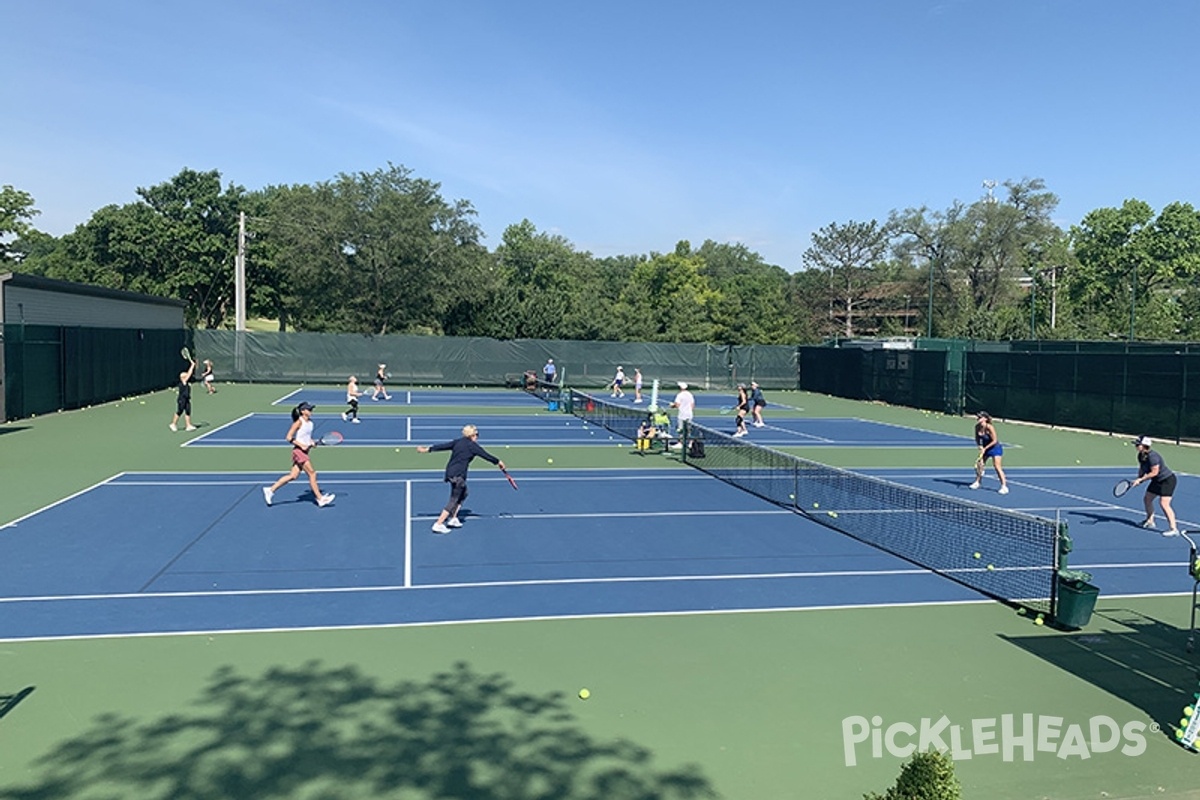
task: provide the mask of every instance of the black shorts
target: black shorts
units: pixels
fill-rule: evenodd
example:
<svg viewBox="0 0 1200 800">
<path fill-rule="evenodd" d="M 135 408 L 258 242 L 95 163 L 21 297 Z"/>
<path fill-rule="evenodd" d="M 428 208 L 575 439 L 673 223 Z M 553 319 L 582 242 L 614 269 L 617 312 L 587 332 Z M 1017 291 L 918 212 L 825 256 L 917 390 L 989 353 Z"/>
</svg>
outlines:
<svg viewBox="0 0 1200 800">
<path fill-rule="evenodd" d="M 191 402 L 190 398 L 177 398 L 177 413 L 181 415 L 185 414 L 190 415 L 191 413 Z"/>
<path fill-rule="evenodd" d="M 461 506 L 468 494 L 467 484 L 465 476 L 455 476 L 445 480 L 450 484 L 450 495 L 444 510 L 452 514 L 456 513 L 457 509 Z"/>
<path fill-rule="evenodd" d="M 1177 476 L 1173 474 L 1166 478 L 1161 480 L 1151 480 L 1148 484 L 1146 491 L 1148 494 L 1155 495 L 1162 497 L 1172 497 L 1177 485 Z"/>
</svg>

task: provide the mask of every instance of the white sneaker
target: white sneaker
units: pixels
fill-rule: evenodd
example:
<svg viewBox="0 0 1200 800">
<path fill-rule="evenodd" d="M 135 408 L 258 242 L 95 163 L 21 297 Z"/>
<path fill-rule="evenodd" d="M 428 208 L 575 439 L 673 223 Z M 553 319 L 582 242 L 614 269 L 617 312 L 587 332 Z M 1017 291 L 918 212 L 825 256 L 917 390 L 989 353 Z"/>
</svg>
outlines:
<svg viewBox="0 0 1200 800">
<path fill-rule="evenodd" d="M 269 487 L 263 487 L 262 491 L 265 501 L 268 506 L 272 505 L 274 491 Z"/>
<path fill-rule="evenodd" d="M 317 501 L 317 505 L 320 507 L 324 507 L 329 505 L 335 500 L 335 495 L 331 493 L 322 495 Z"/>
<path fill-rule="evenodd" d="M 187 431 L 194 431 L 198 429 L 197 426 L 192 425 L 188 425 L 185 429 Z"/>
<path fill-rule="evenodd" d="M 1009 489 L 1006 485 L 999 488 L 998 492 L 999 494 L 1004 495 L 1009 493 Z"/>
<path fill-rule="evenodd" d="M 1162 535 L 1164 537 L 1172 537 L 1179 536 L 1180 532 L 1176 529 L 1172 528 L 1163 532 Z"/>
<path fill-rule="evenodd" d="M 178 428 L 177 428 L 176 424 L 172 423 L 169 425 L 169 429 L 174 432 L 177 432 Z"/>
<path fill-rule="evenodd" d="M 445 525 L 450 528 L 459 528 L 463 527 L 463 523 L 459 519 L 455 518 L 450 518 L 452 519 L 448 519 Z"/>
<path fill-rule="evenodd" d="M 451 532 L 451 529 L 445 525 L 440 523 L 435 523 L 432 527 L 432 532 L 440 534 L 447 534 Z"/>
<path fill-rule="evenodd" d="M 341 412 L 341 417 L 344 422 L 348 420 L 347 413 L 345 412 Z"/>
<path fill-rule="evenodd" d="M 981 484 L 978 480 L 969 485 L 969 489 L 975 490 L 980 488 Z"/>
<path fill-rule="evenodd" d="M 350 421 L 354 424 L 358 424 L 360 423 L 360 419 L 357 417 Z"/>
<path fill-rule="evenodd" d="M 1156 523 L 1153 518 L 1149 518 L 1142 523 L 1141 527 L 1145 529 L 1151 529 L 1151 530 L 1156 528 Z"/>
<path fill-rule="evenodd" d="M 766 423 L 760 422 L 757 422 L 753 423 L 754 427 L 764 427 Z"/>
</svg>

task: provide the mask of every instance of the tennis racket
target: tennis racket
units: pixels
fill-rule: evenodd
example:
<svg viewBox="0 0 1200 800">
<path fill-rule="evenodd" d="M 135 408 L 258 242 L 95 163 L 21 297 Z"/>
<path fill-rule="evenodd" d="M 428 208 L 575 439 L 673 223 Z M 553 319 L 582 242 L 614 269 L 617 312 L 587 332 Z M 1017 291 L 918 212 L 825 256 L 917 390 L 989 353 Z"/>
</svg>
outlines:
<svg viewBox="0 0 1200 800">
<path fill-rule="evenodd" d="M 502 470 L 505 477 L 511 486 L 514 490 L 518 490 L 518 486 L 516 482 L 513 477 L 509 474 L 507 470 Z"/>
<path fill-rule="evenodd" d="M 1133 485 L 1131 481 L 1127 480 L 1120 480 L 1113 487 L 1113 493 L 1114 497 L 1121 497 L 1126 494 Z"/>
<path fill-rule="evenodd" d="M 189 348 L 185 346 L 181 350 L 181 355 L 183 359 L 188 361 L 192 361 L 192 356 Z"/>
<path fill-rule="evenodd" d="M 344 436 L 340 433 L 336 431 L 331 431 L 324 435 L 315 442 L 316 445 L 325 446 L 335 446 L 341 444 L 344 440 Z"/>
<path fill-rule="evenodd" d="M 722 415 L 727 415 L 733 412 L 736 406 L 721 406 L 718 412 Z"/>
<path fill-rule="evenodd" d="M 985 469 L 985 462 L 982 456 L 976 459 L 974 463 L 974 468 L 977 481 L 981 480 Z"/>
</svg>

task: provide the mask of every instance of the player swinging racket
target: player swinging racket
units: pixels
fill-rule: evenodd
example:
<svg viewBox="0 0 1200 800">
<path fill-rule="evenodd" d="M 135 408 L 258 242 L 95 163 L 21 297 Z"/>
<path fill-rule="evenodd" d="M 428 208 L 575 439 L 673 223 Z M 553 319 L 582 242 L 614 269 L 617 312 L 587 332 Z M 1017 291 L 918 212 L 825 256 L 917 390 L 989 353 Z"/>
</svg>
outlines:
<svg viewBox="0 0 1200 800">
<path fill-rule="evenodd" d="M 293 421 L 287 433 L 287 441 L 293 446 L 292 455 L 292 466 L 289 472 L 280 478 L 270 487 L 263 487 L 264 498 L 268 507 L 272 504 L 274 493 L 284 485 L 296 479 L 302 471 L 307 475 L 318 506 L 323 507 L 333 502 L 335 495 L 322 493 L 318 483 L 317 474 L 308 453 L 315 444 L 312 436 L 314 424 L 311 419 L 311 413 L 315 407 L 307 402 L 302 402 L 291 411 Z"/>
<path fill-rule="evenodd" d="M 444 481 L 450 484 L 450 498 L 431 529 L 436 533 L 447 534 L 454 528 L 463 527 L 458 515 L 464 501 L 468 494 L 467 479 L 469 465 L 475 457 L 479 457 L 497 466 L 506 473 L 506 467 L 502 461 L 477 444 L 479 433 L 475 425 L 469 424 L 462 427 L 461 438 L 431 446 L 417 446 L 417 452 L 422 453 L 450 451 L 451 455 L 445 469 Z"/>
<path fill-rule="evenodd" d="M 1009 491 L 1002 465 L 1003 447 L 999 440 L 990 415 L 984 411 L 979 411 L 976 416 L 976 422 L 974 435 L 976 443 L 979 447 L 979 454 L 975 463 L 975 480 L 970 486 L 971 490 L 980 488 L 985 467 L 986 461 L 990 458 L 1000 483 L 999 494 L 1007 494 Z"/>
</svg>

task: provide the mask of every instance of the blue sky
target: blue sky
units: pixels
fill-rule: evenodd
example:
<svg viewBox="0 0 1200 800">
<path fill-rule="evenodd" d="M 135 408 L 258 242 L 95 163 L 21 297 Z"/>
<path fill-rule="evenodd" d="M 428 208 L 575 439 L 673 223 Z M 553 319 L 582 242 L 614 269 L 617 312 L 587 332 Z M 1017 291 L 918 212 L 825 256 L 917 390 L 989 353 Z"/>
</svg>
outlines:
<svg viewBox="0 0 1200 800">
<path fill-rule="evenodd" d="M 1137 197 L 1157 209 L 1176 200 L 1200 206 L 1200 105 L 1196 98 L 1200 4 L 1191 0 L 839 0 L 778 2 L 501 0 L 246 0 L 197 3 L 114 0 L 0 0 L 7 64 L 0 82 L 0 181 L 34 195 L 38 229 L 62 236 L 104 205 L 134 202 L 136 188 L 165 182 L 184 168 L 220 171 L 224 180 L 253 190 L 274 184 L 312 183 L 397 164 L 441 185 L 446 200 L 469 199 L 493 249 L 507 226 L 525 220 L 599 256 L 671 251 L 680 239 L 742 243 L 788 271 L 798 270 L 812 233 L 828 223 L 885 218 L 891 209 L 925 205 L 937 210 L 982 196 L 982 182 L 1042 178 L 1061 199 L 1057 220 L 1068 227 L 1089 211 Z"/>
</svg>

